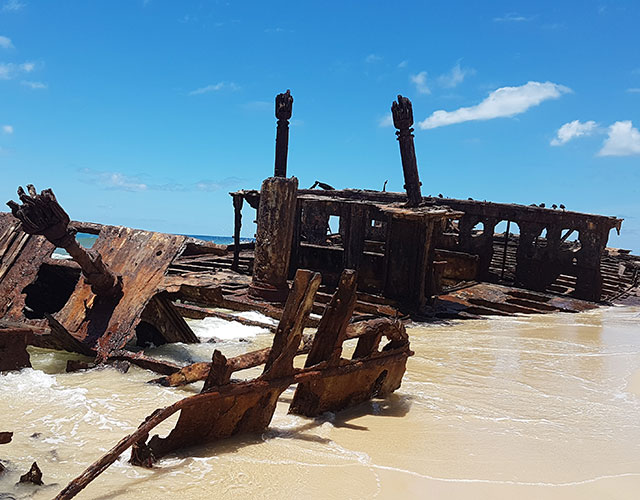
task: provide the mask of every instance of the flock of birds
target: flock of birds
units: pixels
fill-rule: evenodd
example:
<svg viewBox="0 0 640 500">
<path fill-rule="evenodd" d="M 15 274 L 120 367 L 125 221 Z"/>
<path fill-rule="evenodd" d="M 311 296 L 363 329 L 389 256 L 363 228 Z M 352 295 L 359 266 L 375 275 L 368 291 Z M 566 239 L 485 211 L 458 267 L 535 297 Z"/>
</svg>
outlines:
<svg viewBox="0 0 640 500">
<path fill-rule="evenodd" d="M 336 190 L 333 187 L 325 183 L 316 180 L 315 183 L 308 189 L 313 189 L 318 187 L 324 190 Z M 552 203 L 551 207 L 553 210 L 560 209 L 565 212 L 566 208 L 564 204 L 557 205 Z M 546 208 L 546 204 L 544 202 L 537 205 L 535 204 L 530 204 L 529 206 L 542 208 Z M 383 192 L 386 191 L 386 187 L 388 180 L 385 180 L 382 190 Z M 439 193 L 437 198 L 444 198 L 443 194 Z M 469 196 L 468 201 L 473 201 L 475 200 Z M 432 198 L 431 194 L 427 197 Z"/>
<path fill-rule="evenodd" d="M 563 204 L 557 205 L 552 203 L 551 208 L 555 210 L 559 208 L 563 211 L 565 211 L 567 207 Z M 546 204 L 544 202 L 537 205 L 538 204 L 530 204 L 529 206 L 542 208 L 546 208 Z M 439 193 L 438 196 L 440 198 L 444 198 L 443 194 Z M 474 201 L 473 197 L 469 197 L 468 200 L 470 201 Z M 431 195 L 428 196 L 431 197 Z"/>
</svg>

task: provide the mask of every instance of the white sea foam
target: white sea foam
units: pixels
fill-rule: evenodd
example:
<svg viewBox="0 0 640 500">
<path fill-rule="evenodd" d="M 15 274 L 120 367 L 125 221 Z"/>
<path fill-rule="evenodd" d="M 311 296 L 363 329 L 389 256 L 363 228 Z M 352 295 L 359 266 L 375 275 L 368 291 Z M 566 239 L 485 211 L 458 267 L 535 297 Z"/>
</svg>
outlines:
<svg viewBox="0 0 640 500">
<path fill-rule="evenodd" d="M 56 248 L 53 253 L 52 252 L 51 258 L 57 260 L 70 260 L 72 259 L 70 255 L 64 250 L 59 248 Z"/>
<path fill-rule="evenodd" d="M 278 323 L 276 320 L 256 311 L 246 311 L 235 314 L 234 315 L 242 318 L 267 324 L 270 325 L 275 325 Z"/>
<path fill-rule="evenodd" d="M 47 374 L 43 371 L 27 368 L 19 371 L 9 372 L 0 376 L 0 399 L 18 394 L 28 394 L 31 399 L 45 401 L 62 403 L 69 408 L 85 405 L 87 389 L 83 388 L 66 388 L 59 386 L 55 376 Z"/>
<path fill-rule="evenodd" d="M 245 325 L 235 321 L 228 321 L 218 318 L 212 317 L 208 317 L 201 320 L 188 320 L 188 324 L 194 332 L 201 340 L 206 341 L 214 338 L 222 340 L 234 340 L 251 338 L 262 333 L 268 333 L 268 328 L 264 328 L 257 326 L 253 326 Z"/>
</svg>

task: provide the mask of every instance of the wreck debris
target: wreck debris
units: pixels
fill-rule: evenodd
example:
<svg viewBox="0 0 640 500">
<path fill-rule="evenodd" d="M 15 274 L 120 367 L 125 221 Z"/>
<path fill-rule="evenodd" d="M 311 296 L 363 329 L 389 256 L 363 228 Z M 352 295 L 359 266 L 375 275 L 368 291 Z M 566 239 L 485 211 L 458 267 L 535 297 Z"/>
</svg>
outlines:
<svg viewBox="0 0 640 500">
<path fill-rule="evenodd" d="M 306 388 L 306 394 L 296 394 L 291 410 L 311 416 L 317 415 L 327 408 L 337 410 L 379 395 L 387 394 L 398 388 L 407 359 L 412 354 L 404 327 L 388 320 L 377 321 L 372 329 L 360 326 L 358 333 L 361 337 L 356 352 L 350 361 L 340 357 L 342 342 L 346 339 L 347 324 L 355 303 L 355 284 L 358 278 L 353 271 L 346 271 L 341 278 L 339 287 L 330 302 L 321 321 L 323 334 L 317 335 L 311 348 L 314 359 L 301 369 L 294 368 L 293 359 L 299 348 L 304 317 L 309 314 L 321 278 L 316 272 L 298 270 L 270 351 L 258 351 L 260 359 L 266 361 L 263 373 L 260 377 L 248 381 L 229 383 L 231 374 L 240 367 L 217 351 L 214 353 L 203 392 L 156 411 L 141 424 L 136 431 L 123 439 L 111 450 L 66 487 L 55 499 L 70 499 L 102 472 L 128 448 L 133 446 L 131 462 L 137 465 L 151 466 L 153 461 L 178 448 L 214 441 L 240 433 L 262 431 L 269 425 L 279 396 L 289 385 L 297 383 Z M 154 437 L 148 440 L 149 432 L 160 423 L 179 411 L 181 412 L 175 427 L 166 438 Z M 390 342 L 379 352 L 378 345 L 383 335 L 390 337 Z M 333 342 L 328 350 L 324 347 L 328 338 Z M 308 403 L 317 396 L 319 404 Z M 316 384 L 325 380 L 332 381 L 326 384 Z"/>
<path fill-rule="evenodd" d="M 40 278 L 49 273 L 50 267 L 44 267 L 44 261 L 53 251 L 55 247 L 43 237 L 30 235 L 21 230 L 19 221 L 10 214 L 6 213 L 0 213 L 0 318 L 8 322 L 22 323 L 31 316 L 31 312 L 36 305 L 32 299 L 24 293 L 26 286 L 42 280 Z M 58 285 L 63 289 L 64 279 L 57 279 Z M 40 303 L 45 301 L 34 301 Z M 28 311 L 26 316 L 24 310 Z"/>
<path fill-rule="evenodd" d="M 396 134 L 399 142 L 405 185 L 404 185 L 407 195 L 407 206 L 412 207 L 418 206 L 422 202 L 421 188 L 415 151 L 413 131 L 413 120 L 412 103 L 408 98 L 398 95 L 397 101 L 393 102 L 391 109 L 394 125 L 397 130 Z"/>
<path fill-rule="evenodd" d="M 277 125 L 274 177 L 287 177 L 287 160 L 288 150 L 289 128 L 289 120 L 292 114 L 293 97 L 292 97 L 289 89 L 285 92 L 277 95 L 275 101 L 275 113 L 277 120 Z"/>
<path fill-rule="evenodd" d="M 504 284 L 528 289 L 553 293 L 569 293 L 578 298 L 597 302 L 615 294 L 608 286 L 610 281 L 617 279 L 603 259 L 608 233 L 613 228 L 618 229 L 623 221 L 618 218 L 510 204 L 424 197 L 420 209 L 449 210 L 441 219 L 447 223 L 434 231 L 435 248 L 447 265 L 442 272 L 446 285 L 456 284 L 457 267 L 462 264 L 471 266 L 465 273 L 465 280 L 500 282 L 502 275 Z M 387 236 L 391 230 L 382 208 L 407 201 L 406 195 L 399 193 L 353 190 L 318 191 L 298 190 L 299 212 L 340 216 L 341 240 L 340 244 L 310 244 L 304 236 L 317 230 L 304 225 L 323 220 L 321 216 L 302 217 L 300 229 L 295 232 L 291 268 L 302 267 L 319 270 L 328 282 L 335 281 L 335 270 L 343 266 L 345 247 L 351 246 L 348 228 L 352 225 L 348 207 L 358 203 L 369 207 L 366 214 L 365 246 L 362 254 L 353 246 L 352 254 L 362 255 L 360 264 L 351 266 L 359 271 L 361 290 L 381 294 L 407 305 L 401 297 L 389 293 L 381 282 L 379 269 L 390 269 L 380 264 L 380 259 L 387 260 Z M 508 221 L 519 226 L 520 236 L 511 234 L 507 241 L 507 258 L 504 260 L 505 236 L 495 238 L 494 231 L 500 221 Z M 241 191 L 246 200 L 259 203 L 260 193 L 256 191 Z M 563 239 L 572 230 L 579 235 L 578 244 L 573 246 Z M 564 289 L 558 287 L 568 275 L 573 285 Z M 610 277 L 603 281 L 602 272 L 607 272 Z M 373 224 L 379 220 L 381 231 Z M 558 228 L 565 228 L 560 235 Z M 481 224 L 482 230 L 474 229 Z M 404 236 L 402 242 L 409 244 Z"/>
<path fill-rule="evenodd" d="M 38 466 L 36 462 L 33 462 L 29 471 L 20 477 L 19 483 L 31 483 L 40 486 L 44 484 L 42 480 L 42 473 Z"/>
<path fill-rule="evenodd" d="M 6 444 L 10 442 L 11 442 L 13 436 L 13 432 L 0 432 L 0 444 Z M 5 466 L 0 462 L 0 475 L 6 470 Z"/>
<path fill-rule="evenodd" d="M 31 367 L 30 357 L 26 349 L 29 330 L 25 328 L 5 328 L 0 324 L 0 372 L 6 371 L 17 370 Z"/>
<path fill-rule="evenodd" d="M 0 311 L 7 322 L 31 322 L 31 328 L 41 328 L 40 332 L 30 336 L 29 342 L 43 347 L 62 349 L 98 357 L 97 362 L 104 362 L 112 352 L 121 349 L 128 341 L 137 336 L 141 342 L 198 342 L 197 338 L 175 309 L 162 287 L 167 268 L 179 253 L 197 245 L 187 237 L 149 232 L 120 227 L 68 222 L 68 218 L 49 189 L 37 195 L 33 186 L 29 186 L 30 196 L 19 190 L 22 205 L 11 202 L 12 211 L 23 219 L 19 225 L 12 216 L 1 214 L 0 225 L 3 274 L 0 284 L 6 302 L 0 304 Z M 99 236 L 91 250 L 85 250 L 78 245 L 73 235 L 78 228 Z M 54 261 L 48 258 L 56 245 L 63 245 L 70 251 L 73 261 Z M 42 233 L 44 236 L 22 233 L 20 226 L 33 233 Z M 221 251 L 203 244 L 207 253 Z M 82 270 L 86 280 L 78 280 L 78 267 Z"/>
<path fill-rule="evenodd" d="M 261 204 L 258 210 L 256 240 L 253 271 L 253 278 L 249 290 L 251 296 L 269 301 L 283 302 L 288 292 L 287 277 L 288 279 L 291 250 L 291 243 L 293 235 L 296 209 L 296 195 L 299 181 L 295 178 L 271 177 L 263 181 L 261 192 Z"/>
<path fill-rule="evenodd" d="M 242 212 L 243 198 L 240 196 L 233 196 L 234 218 L 234 235 L 233 260 L 231 268 L 235 271 L 238 271 L 239 267 L 240 251 L 241 251 L 240 244 L 240 232 L 242 221 Z"/>
<path fill-rule="evenodd" d="M 47 188 L 38 195 L 33 185 L 27 184 L 28 196 L 20 186 L 17 191 L 22 206 L 13 201 L 6 203 L 11 209 L 13 216 L 20 220 L 22 229 L 28 234 L 45 236 L 47 240 L 57 247 L 64 248 L 80 266 L 86 280 L 91 286 L 91 290 L 95 295 L 110 296 L 117 296 L 121 291 L 120 278 L 112 273 L 103 262 L 100 254 L 81 247 L 75 238 L 75 231 L 69 227 L 70 218 L 58 203 L 52 190 Z"/>
<path fill-rule="evenodd" d="M 261 191 L 264 196 L 262 205 L 258 211 L 253 279 L 249 291 L 250 295 L 267 301 L 284 302 L 288 291 L 287 281 L 289 269 L 291 247 L 294 225 L 294 219 L 298 181 L 295 177 L 286 178 L 289 128 L 288 120 L 291 119 L 293 99 L 288 89 L 285 93 L 276 95 L 275 110 L 277 121 L 276 151 L 274 177 L 263 180 Z M 240 217 L 238 208 L 236 214 L 235 243 L 239 248 L 239 231 Z M 234 196 L 234 206 L 241 207 L 242 203 Z M 234 265 L 237 269 L 236 251 L 234 248 Z"/>
</svg>

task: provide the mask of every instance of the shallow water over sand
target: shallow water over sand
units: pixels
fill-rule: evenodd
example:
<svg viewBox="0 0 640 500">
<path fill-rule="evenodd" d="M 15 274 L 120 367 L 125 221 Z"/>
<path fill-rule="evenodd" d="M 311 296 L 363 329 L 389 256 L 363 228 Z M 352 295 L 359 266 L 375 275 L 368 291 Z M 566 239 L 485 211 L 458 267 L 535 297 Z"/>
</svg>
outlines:
<svg viewBox="0 0 640 500">
<path fill-rule="evenodd" d="M 261 435 L 240 437 L 166 458 L 152 471 L 128 465 L 128 452 L 77 497 L 86 499 L 129 498 L 212 498 L 231 493 L 236 498 L 459 498 L 637 498 L 640 487 L 640 308 L 609 308 L 573 315 L 566 314 L 502 318 L 413 327 L 410 333 L 415 356 L 410 359 L 402 388 L 391 397 L 314 420 L 286 414 L 293 390 L 285 391 L 269 430 Z M 0 478 L 0 499 L 4 491 L 18 498 L 50 498 L 156 409 L 198 391 L 199 387 L 172 389 L 145 384 L 154 374 L 132 367 L 126 376 L 112 369 L 66 374 L 63 367 L 70 356 L 35 349 L 32 353 L 34 368 L 0 376 L 0 431 L 14 431 L 13 442 L 0 446 L 0 456 L 10 471 Z M 209 359 L 215 347 L 230 355 L 270 345 L 270 334 L 240 329 L 225 337 L 223 324 L 210 325 L 209 333 L 226 340 L 217 344 L 165 346 L 152 353 L 185 362 Z M 43 471 L 45 486 L 14 485 L 35 459 Z M 164 436 L 176 421 L 176 415 L 157 430 Z"/>
</svg>

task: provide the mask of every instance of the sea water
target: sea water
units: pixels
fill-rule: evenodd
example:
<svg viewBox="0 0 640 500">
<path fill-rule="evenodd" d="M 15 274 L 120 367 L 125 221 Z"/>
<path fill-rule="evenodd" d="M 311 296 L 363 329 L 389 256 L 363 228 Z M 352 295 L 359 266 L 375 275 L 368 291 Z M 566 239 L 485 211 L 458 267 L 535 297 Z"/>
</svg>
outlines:
<svg viewBox="0 0 640 500">
<path fill-rule="evenodd" d="M 261 434 L 240 436 L 180 452 L 162 459 L 152 471 L 129 465 L 127 451 L 77 497 L 87 499 L 175 498 L 186 499 L 223 498 L 395 499 L 400 498 L 495 499 L 639 498 L 640 476 L 640 308 L 612 307 L 576 314 L 556 314 L 492 318 L 432 324 L 415 324 L 408 329 L 415 354 L 409 361 L 401 389 L 389 397 L 311 419 L 287 414 L 294 388 L 283 392 L 270 428 Z M 33 368 L 0 375 L 0 431 L 14 431 L 13 442 L 0 446 L 0 457 L 8 470 L 0 479 L 0 497 L 49 499 L 145 419 L 153 410 L 198 392 L 202 383 L 182 388 L 167 388 L 145 383 L 158 375 L 132 366 L 126 375 L 110 368 L 65 374 L 65 361 L 78 355 L 30 348 Z M 271 345 L 269 330 L 218 320 L 189 321 L 202 340 L 218 340 L 195 345 L 175 344 L 148 350 L 148 354 L 185 364 L 209 359 L 215 348 L 230 356 Z M 34 460 L 41 466 L 45 486 L 15 485 Z M 175 424 L 176 415 L 152 432 L 165 436 Z M 259 375 L 260 367 L 248 375 Z M 253 319 L 267 319 L 254 313 Z"/>
<path fill-rule="evenodd" d="M 228 245 L 233 244 L 234 240 L 233 237 L 223 236 L 193 235 L 183 235 L 187 236 L 205 241 L 211 242 L 222 245 Z M 79 244 L 85 248 L 91 248 L 99 236 L 86 233 L 77 233 L 75 237 Z M 70 255 L 62 248 L 56 248 L 52 254 L 52 258 L 57 259 L 71 259 Z M 254 241 L 252 238 L 241 238 L 240 243 L 246 243 Z"/>
</svg>

